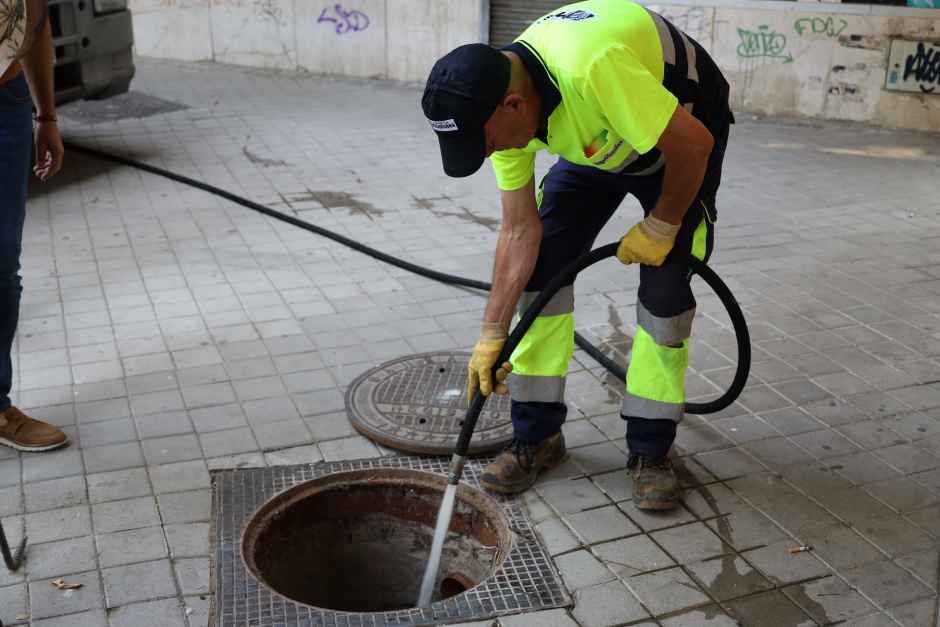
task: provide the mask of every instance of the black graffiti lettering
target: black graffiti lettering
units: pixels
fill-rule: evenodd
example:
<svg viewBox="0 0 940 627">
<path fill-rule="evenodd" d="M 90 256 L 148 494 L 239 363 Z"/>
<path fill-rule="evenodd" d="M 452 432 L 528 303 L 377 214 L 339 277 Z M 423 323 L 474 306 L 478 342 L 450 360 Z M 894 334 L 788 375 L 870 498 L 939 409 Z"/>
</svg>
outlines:
<svg viewBox="0 0 940 627">
<path fill-rule="evenodd" d="M 915 54 L 908 55 L 905 64 L 903 79 L 907 80 L 911 75 L 920 85 L 921 90 L 927 93 L 933 92 L 940 80 L 940 49 L 932 46 L 929 50 L 923 42 L 919 42 Z"/>
</svg>

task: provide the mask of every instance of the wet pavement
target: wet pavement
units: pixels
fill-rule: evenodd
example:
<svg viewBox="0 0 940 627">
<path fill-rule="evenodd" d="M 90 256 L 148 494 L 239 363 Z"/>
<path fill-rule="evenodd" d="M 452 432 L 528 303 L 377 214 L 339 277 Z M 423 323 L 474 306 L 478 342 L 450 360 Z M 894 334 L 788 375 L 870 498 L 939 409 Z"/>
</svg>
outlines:
<svg viewBox="0 0 940 627">
<path fill-rule="evenodd" d="M 935 136 L 808 120 L 759 120 L 742 113 L 732 132 L 721 191 L 714 268 L 736 293 L 751 327 L 754 362 L 748 386 L 736 404 L 716 415 L 686 417 L 674 449 L 686 490 L 682 508 L 669 514 L 645 514 L 631 505 L 619 403 L 623 386 L 577 350 L 568 381 L 570 460 L 542 478 L 525 497 L 531 517 L 576 601 L 574 608 L 499 619 L 502 625 L 610 625 L 936 625 L 940 532 L 940 226 L 936 189 L 940 144 Z M 74 443 L 60 452 L 30 455 L 0 449 L 0 517 L 15 540 L 26 526 L 30 541 L 26 568 L 13 575 L 0 568 L 0 620 L 9 626 L 206 625 L 209 600 L 210 474 L 213 469 L 356 459 L 393 453 L 355 434 L 345 415 L 343 394 L 354 377 L 382 362 L 420 352 L 470 348 L 485 300 L 473 291 L 434 283 L 203 192 L 142 172 L 71 153 L 54 183 L 33 186 L 24 236 L 24 294 L 16 355 L 16 400 L 21 407 L 66 429 Z M 435 270 L 488 281 L 499 221 L 498 197 L 488 167 L 466 181 L 445 178 L 413 85 L 140 60 L 128 114 L 112 107 L 96 118 L 86 103 L 61 110 L 66 140 L 123 154 L 218 186 Z M 623 363 L 633 335 L 636 269 L 604 261 L 577 282 L 577 329 Z M 712 399 L 731 380 L 735 339 L 720 303 L 696 280 L 699 302 L 688 380 L 690 400 Z M 639 216 L 638 205 L 628 198 L 597 241 L 614 242 Z M 84 587 L 60 592 L 49 582 L 60 577 Z"/>
</svg>

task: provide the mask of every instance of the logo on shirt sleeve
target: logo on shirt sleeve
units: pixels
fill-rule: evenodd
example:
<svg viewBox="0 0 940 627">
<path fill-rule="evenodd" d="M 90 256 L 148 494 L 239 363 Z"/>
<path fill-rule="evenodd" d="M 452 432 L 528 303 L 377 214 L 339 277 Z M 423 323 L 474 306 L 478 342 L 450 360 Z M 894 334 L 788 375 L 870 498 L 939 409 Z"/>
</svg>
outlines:
<svg viewBox="0 0 940 627">
<path fill-rule="evenodd" d="M 451 132 L 459 130 L 455 120 L 451 119 L 439 121 L 431 120 L 429 118 L 428 122 L 433 129 L 438 132 Z"/>
</svg>

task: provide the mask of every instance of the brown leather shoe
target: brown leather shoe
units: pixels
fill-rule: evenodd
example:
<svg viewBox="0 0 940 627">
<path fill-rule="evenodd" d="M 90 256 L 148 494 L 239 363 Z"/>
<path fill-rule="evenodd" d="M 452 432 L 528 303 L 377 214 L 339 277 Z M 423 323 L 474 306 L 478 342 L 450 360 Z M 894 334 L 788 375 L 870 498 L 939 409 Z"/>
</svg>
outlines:
<svg viewBox="0 0 940 627">
<path fill-rule="evenodd" d="M 15 407 L 11 406 L 4 412 L 0 414 L 0 444 L 9 446 L 17 450 L 27 452 L 36 452 L 47 451 L 58 448 L 68 443 L 68 437 L 59 429 L 49 424 L 28 417 Z"/>
<path fill-rule="evenodd" d="M 514 494 L 526 490 L 535 482 L 541 470 L 551 468 L 563 462 L 567 455 L 563 434 L 559 433 L 539 443 L 529 443 L 514 439 L 508 447 L 491 463 L 486 467 L 481 477 L 481 485 L 486 489 L 497 493 Z"/>
<path fill-rule="evenodd" d="M 666 510 L 674 508 L 678 505 L 680 492 L 677 478 L 670 459 L 666 457 L 653 460 L 634 454 L 628 458 L 628 468 L 633 480 L 633 500 L 636 507 L 643 510 Z"/>
</svg>

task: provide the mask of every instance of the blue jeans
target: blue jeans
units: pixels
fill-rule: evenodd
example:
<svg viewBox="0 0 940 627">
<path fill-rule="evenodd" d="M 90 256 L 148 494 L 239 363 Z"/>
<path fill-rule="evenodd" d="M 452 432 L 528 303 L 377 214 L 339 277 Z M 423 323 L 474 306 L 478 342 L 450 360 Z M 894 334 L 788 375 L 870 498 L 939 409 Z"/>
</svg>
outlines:
<svg viewBox="0 0 940 627">
<path fill-rule="evenodd" d="M 12 370 L 11 351 L 18 321 L 20 298 L 22 287 L 19 272 L 32 143 L 31 100 L 25 76 L 21 73 L 0 86 L 0 173 L 0 233 L 0 412 L 4 411 L 11 405 L 9 396 L 12 386 Z"/>
</svg>

